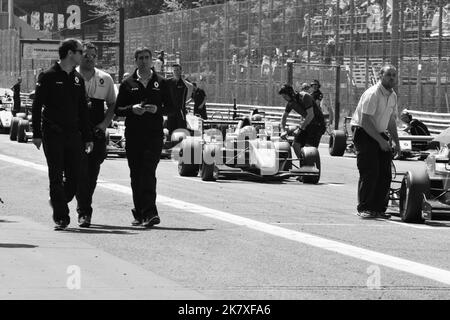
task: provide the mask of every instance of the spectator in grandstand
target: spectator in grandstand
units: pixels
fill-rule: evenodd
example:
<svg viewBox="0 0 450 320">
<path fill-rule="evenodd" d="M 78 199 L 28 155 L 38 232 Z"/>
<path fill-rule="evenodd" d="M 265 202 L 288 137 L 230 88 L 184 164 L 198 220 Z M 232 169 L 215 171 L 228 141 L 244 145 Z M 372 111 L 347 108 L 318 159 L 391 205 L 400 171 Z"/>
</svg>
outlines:
<svg viewBox="0 0 450 320">
<path fill-rule="evenodd" d="M 407 127 L 403 130 L 413 135 L 425 135 L 429 136 L 431 134 L 430 133 L 427 127 L 424 123 L 419 120 L 415 119 L 414 120 L 412 116 L 407 110 L 403 110 L 400 116 L 400 118 L 403 122 L 407 124 Z"/>
<path fill-rule="evenodd" d="M 287 101 L 287 104 L 281 120 L 281 130 L 287 130 L 286 121 L 289 114 L 293 109 L 295 111 L 304 118 L 304 120 L 299 127 L 297 132 L 295 135 L 293 147 L 296 154 L 299 159 L 301 158 L 301 149 L 306 145 L 312 146 L 317 148 L 319 146 L 320 140 L 326 128 L 323 114 L 319 107 L 315 104 L 313 99 L 309 93 L 303 91 L 299 93 L 295 92 L 291 85 L 286 84 L 279 90 L 279 94 Z M 283 136 L 287 135 L 284 131 L 282 135 Z"/>
<path fill-rule="evenodd" d="M 59 47 L 59 53 L 60 61 L 56 63 L 48 70 L 40 74 L 36 85 L 35 96 L 32 107 L 33 129 L 33 143 L 39 150 L 42 144 L 48 167 L 50 198 L 49 202 L 53 211 L 53 219 L 55 223 L 55 230 L 64 230 L 70 223 L 69 209 L 68 204 L 76 194 L 79 177 L 79 171 L 83 152 L 90 153 L 93 147 L 92 133 L 90 129 L 85 86 L 83 78 L 74 68 L 81 63 L 83 48 L 81 42 L 75 39 L 68 39 L 63 41 Z"/>
<path fill-rule="evenodd" d="M 184 129 L 187 127 L 186 120 L 186 103 L 191 96 L 192 95 L 193 87 L 191 83 L 183 79 L 182 70 L 182 66 L 179 64 L 173 64 L 173 78 L 168 79 L 168 86 L 171 98 L 172 98 L 172 104 L 176 112 L 173 114 L 168 116 L 167 122 L 167 126 L 170 135 L 177 129 Z"/>
<path fill-rule="evenodd" d="M 92 199 L 96 186 L 101 164 L 102 164 L 106 157 L 106 129 L 110 124 L 114 116 L 114 112 L 116 97 L 116 93 L 112 77 L 108 73 L 96 68 L 98 50 L 96 46 L 89 42 L 83 45 L 83 55 L 80 66 L 76 69 L 83 77 L 86 89 L 86 93 L 88 100 L 90 128 L 93 134 L 94 147 L 91 153 L 83 156 L 79 179 L 79 183 L 76 196 L 77 202 L 78 222 L 80 227 L 89 227 L 91 223 L 92 211 Z M 105 114 L 105 102 L 107 107 L 107 110 Z"/>
<path fill-rule="evenodd" d="M 13 92 L 13 105 L 12 112 L 13 116 L 20 112 L 21 103 L 21 99 L 20 96 L 22 79 L 19 77 L 17 80 L 16 84 L 11 87 L 11 89 Z"/>
<path fill-rule="evenodd" d="M 134 207 L 131 211 L 134 217 L 133 226 L 141 225 L 147 228 L 160 223 L 160 219 L 156 205 L 156 170 L 161 157 L 161 153 L 163 145 L 163 114 L 170 114 L 174 112 L 167 79 L 156 73 L 152 68 L 152 54 L 149 48 L 140 48 L 135 51 L 135 61 L 137 68 L 133 74 L 121 83 L 116 103 L 115 114 L 121 117 L 125 116 L 126 154 L 130 171 L 132 194 Z"/>
<path fill-rule="evenodd" d="M 380 217 L 388 218 L 391 216 L 386 213 L 388 196 L 391 180 L 391 162 L 393 155 L 387 132 L 388 131 L 394 143 L 395 156 L 399 154 L 400 150 L 396 121 L 397 107 L 397 95 L 393 89 L 397 83 L 397 69 L 392 65 L 384 65 L 380 70 L 380 81 L 365 91 L 361 97 L 352 118 L 351 123 L 353 134 L 353 141 L 356 149 L 357 159 L 357 165 L 359 172 L 357 215 L 364 219 Z"/>
</svg>

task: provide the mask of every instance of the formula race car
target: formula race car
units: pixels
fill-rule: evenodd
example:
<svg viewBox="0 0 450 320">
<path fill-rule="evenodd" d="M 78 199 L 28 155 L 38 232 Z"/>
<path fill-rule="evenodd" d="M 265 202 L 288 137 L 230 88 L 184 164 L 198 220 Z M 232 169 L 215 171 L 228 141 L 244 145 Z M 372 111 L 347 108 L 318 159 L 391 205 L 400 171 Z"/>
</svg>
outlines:
<svg viewBox="0 0 450 320">
<path fill-rule="evenodd" d="M 178 162 L 178 171 L 181 176 L 197 176 L 200 171 L 201 180 L 208 181 L 215 181 L 221 177 L 234 176 L 250 176 L 265 180 L 284 179 L 291 177 L 299 177 L 301 182 L 315 184 L 320 181 L 320 157 L 317 148 L 311 147 L 302 148 L 302 159 L 292 159 L 291 145 L 288 140 L 281 139 L 279 132 L 275 132 L 272 127 L 261 121 L 255 121 L 250 125 L 240 127 L 243 122 L 238 119 L 230 120 L 200 120 L 201 127 L 199 134 L 185 137 L 180 144 L 179 151 L 174 157 Z M 222 131 L 226 125 L 226 132 Z"/>
<path fill-rule="evenodd" d="M 423 160 L 431 153 L 435 152 L 439 147 L 439 143 L 433 143 L 434 136 L 426 136 L 410 135 L 400 129 L 398 130 L 399 136 L 401 154 L 398 159 L 417 158 Z M 355 153 L 353 142 L 353 137 L 350 124 L 351 120 L 351 117 L 345 117 L 343 126 L 343 130 L 335 130 L 330 134 L 329 143 L 329 153 L 333 156 L 343 156 L 345 152 L 351 153 Z"/>
<path fill-rule="evenodd" d="M 426 165 L 423 169 L 397 173 L 394 172 L 394 177 L 391 184 L 390 199 L 392 205 L 398 205 L 399 209 L 399 215 L 404 222 L 409 222 L 418 223 L 431 220 L 450 220 L 450 190 L 449 186 L 450 182 L 450 151 L 448 146 L 444 146 L 439 152 L 428 156 L 425 161 Z"/>
<path fill-rule="evenodd" d="M 107 156 L 114 154 L 120 157 L 126 157 L 125 144 L 126 143 L 124 134 L 125 130 L 125 126 L 124 121 L 113 121 L 110 128 L 106 129 Z"/>
</svg>

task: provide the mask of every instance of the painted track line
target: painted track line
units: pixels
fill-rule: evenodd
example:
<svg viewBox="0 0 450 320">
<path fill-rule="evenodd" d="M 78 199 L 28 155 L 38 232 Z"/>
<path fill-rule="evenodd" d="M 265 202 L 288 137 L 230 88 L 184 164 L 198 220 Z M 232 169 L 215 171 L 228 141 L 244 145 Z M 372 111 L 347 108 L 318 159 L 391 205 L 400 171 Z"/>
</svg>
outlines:
<svg viewBox="0 0 450 320">
<path fill-rule="evenodd" d="M 448 285 L 450 285 L 450 271 L 424 264 L 370 250 L 309 234 L 276 226 L 217 210 L 160 195 L 156 198 L 159 204 L 211 218 L 251 229 L 282 238 L 318 248 L 371 263 L 384 266 L 389 268 L 432 280 Z M 0 155 L 0 160 L 31 168 L 42 171 L 48 171 L 45 166 L 6 156 Z M 131 195 L 131 188 L 124 186 L 104 181 L 100 181 L 99 186 L 103 188 L 124 194 Z"/>
</svg>

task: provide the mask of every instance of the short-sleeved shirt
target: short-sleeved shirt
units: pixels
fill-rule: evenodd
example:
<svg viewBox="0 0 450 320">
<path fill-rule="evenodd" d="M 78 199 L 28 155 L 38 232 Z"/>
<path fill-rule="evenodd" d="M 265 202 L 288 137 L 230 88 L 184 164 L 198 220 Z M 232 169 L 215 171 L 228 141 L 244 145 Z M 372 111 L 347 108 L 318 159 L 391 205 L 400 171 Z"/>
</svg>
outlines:
<svg viewBox="0 0 450 320">
<path fill-rule="evenodd" d="M 315 101 L 321 101 L 323 99 L 323 95 L 321 91 L 320 90 L 316 90 L 311 93 L 311 95 Z"/>
<path fill-rule="evenodd" d="M 296 94 L 294 99 L 286 104 L 285 113 L 289 113 L 293 110 L 295 111 L 304 118 L 306 118 L 308 109 L 313 108 L 314 113 L 314 117 L 310 124 L 316 124 L 325 126 L 324 117 L 320 107 L 316 104 L 311 95 L 305 92 L 301 92 Z"/>
<path fill-rule="evenodd" d="M 360 99 L 351 121 L 351 125 L 356 126 L 362 126 L 362 115 L 364 114 L 372 116 L 374 118 L 376 130 L 381 133 L 387 130 L 390 119 L 393 114 L 395 118 L 397 114 L 397 96 L 395 92 L 388 90 L 382 86 L 381 82 L 378 82 L 377 84 L 371 87 L 364 92 Z"/>
<path fill-rule="evenodd" d="M 113 80 L 111 76 L 107 73 L 99 69 L 95 68 L 95 73 L 89 80 L 85 80 L 86 93 L 91 102 L 91 106 L 89 109 L 89 118 L 92 125 L 96 125 L 104 120 L 104 102 L 110 104 L 114 104 L 116 100 L 116 94 Z M 80 72 L 79 68 L 78 66 L 77 71 Z"/>
</svg>

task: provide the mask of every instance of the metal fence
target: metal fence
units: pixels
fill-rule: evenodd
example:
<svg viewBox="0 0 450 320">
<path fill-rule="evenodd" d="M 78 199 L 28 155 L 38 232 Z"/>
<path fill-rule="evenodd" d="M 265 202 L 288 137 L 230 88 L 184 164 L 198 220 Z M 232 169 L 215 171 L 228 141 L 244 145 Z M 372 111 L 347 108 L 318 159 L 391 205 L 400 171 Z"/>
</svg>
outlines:
<svg viewBox="0 0 450 320">
<path fill-rule="evenodd" d="M 393 0 L 368 1 L 362 0 L 250 0 L 246 1 L 230 1 L 224 4 L 126 20 L 126 71 L 134 69 L 133 53 L 136 48 L 144 45 L 154 49 L 179 54 L 185 74 L 205 88 L 210 101 L 231 103 L 237 97 L 238 103 L 272 105 L 280 103 L 274 92 L 274 87 L 285 80 L 284 68 L 287 59 L 292 59 L 299 63 L 342 64 L 346 74 L 348 86 L 343 93 L 343 106 L 349 109 L 354 108 L 361 93 L 376 80 L 377 71 L 384 62 L 393 62 L 399 66 L 399 106 L 410 109 L 448 112 L 448 94 L 450 82 L 447 57 L 450 50 L 450 5 L 448 0 L 421 1 Z M 274 72 L 270 77 L 262 71 L 268 65 L 275 65 Z"/>
</svg>

